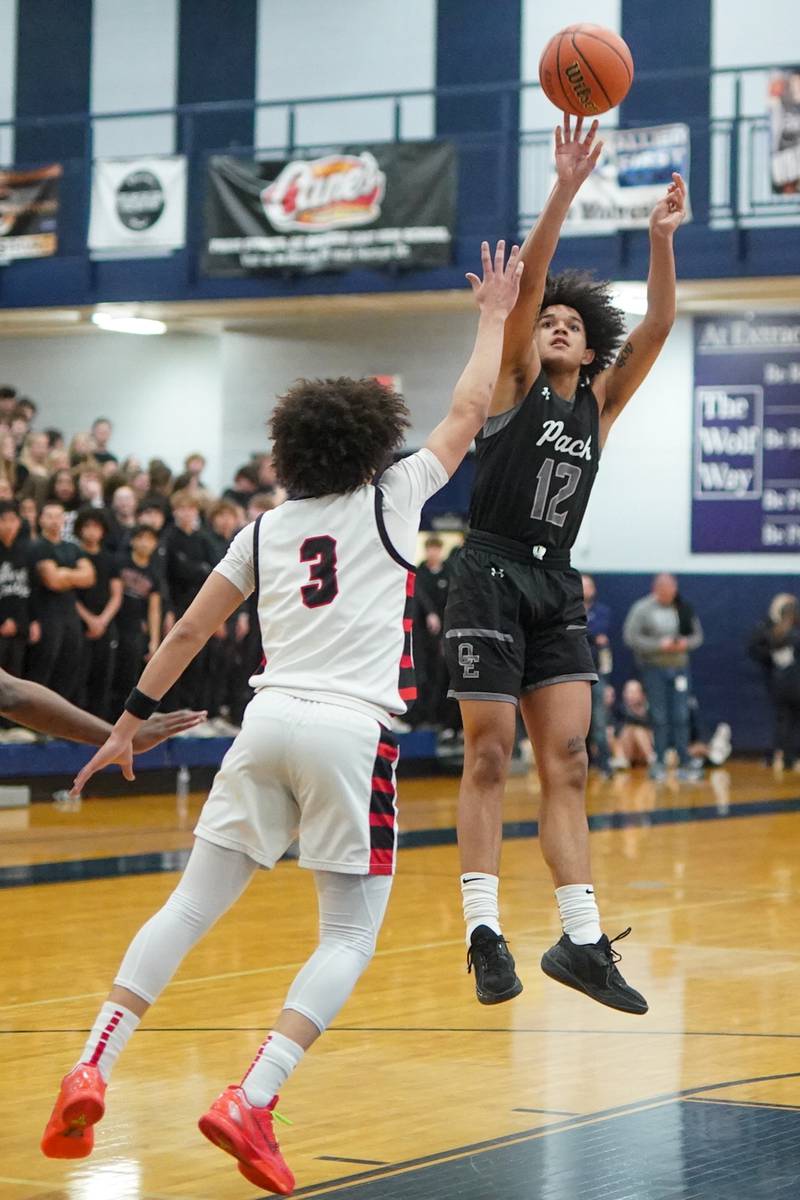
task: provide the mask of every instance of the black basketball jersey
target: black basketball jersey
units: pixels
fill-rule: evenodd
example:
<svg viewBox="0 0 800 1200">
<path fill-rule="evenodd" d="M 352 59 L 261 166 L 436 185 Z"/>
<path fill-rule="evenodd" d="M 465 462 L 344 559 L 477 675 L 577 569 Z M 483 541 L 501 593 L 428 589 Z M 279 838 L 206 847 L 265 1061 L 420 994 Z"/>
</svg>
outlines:
<svg viewBox="0 0 800 1200">
<path fill-rule="evenodd" d="M 581 381 L 572 402 L 567 402 L 555 393 L 542 370 L 524 400 L 513 409 L 489 418 L 476 439 L 477 470 L 470 510 L 470 528 L 537 546 L 567 551 L 574 545 L 587 505 L 599 464 L 599 413 L 597 401 L 588 382 Z"/>
</svg>

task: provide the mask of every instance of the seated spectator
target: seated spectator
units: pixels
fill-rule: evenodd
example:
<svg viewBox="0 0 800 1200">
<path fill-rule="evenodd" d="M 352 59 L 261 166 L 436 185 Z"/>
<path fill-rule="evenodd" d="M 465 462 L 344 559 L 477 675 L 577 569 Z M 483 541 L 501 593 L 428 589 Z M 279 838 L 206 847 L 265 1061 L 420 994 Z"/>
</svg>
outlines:
<svg viewBox="0 0 800 1200">
<path fill-rule="evenodd" d="M 749 653 L 762 667 L 768 693 L 773 706 L 775 719 L 774 751 L 773 762 L 776 767 L 791 769 L 800 766 L 800 601 L 791 593 L 780 593 L 773 598 L 767 617 L 752 634 L 749 645 Z"/>
<path fill-rule="evenodd" d="M 598 601 L 595 581 L 591 575 L 583 574 L 582 581 L 584 602 L 587 618 L 587 635 L 595 667 L 598 674 L 598 683 L 591 687 L 591 717 L 589 737 L 589 746 L 595 749 L 595 764 L 605 778 L 611 774 L 609 745 L 608 741 L 604 689 L 613 668 L 610 644 L 611 611 L 608 606 Z"/>
<path fill-rule="evenodd" d="M 0 476 L 8 481 L 14 494 L 18 493 L 22 487 L 29 474 L 28 469 L 17 459 L 17 447 L 13 435 L 8 431 L 0 435 Z"/>
<path fill-rule="evenodd" d="M 50 427 L 44 431 L 48 438 L 48 442 L 51 453 L 55 450 L 65 450 L 66 446 L 63 431 Z"/>
<path fill-rule="evenodd" d="M 27 537 L 32 538 L 36 538 L 39 531 L 39 509 L 35 500 L 31 497 L 26 497 L 19 501 L 18 509 L 20 517 L 23 523 L 23 528 Z"/>
<path fill-rule="evenodd" d="M 156 651 L 161 639 L 161 573 L 154 559 L 159 540 L 156 531 L 149 526 L 138 524 L 131 532 L 129 549 L 119 558 L 119 574 L 122 584 L 122 602 L 117 616 L 118 646 L 112 686 L 112 720 L 118 717 L 130 692 L 137 682 L 145 661 Z"/>
<path fill-rule="evenodd" d="M 172 491 L 172 472 L 166 463 L 159 459 L 151 459 L 149 465 L 148 470 L 150 482 L 149 496 L 155 496 L 165 499 L 169 497 Z"/>
<path fill-rule="evenodd" d="M 26 437 L 20 456 L 20 463 L 27 469 L 28 475 L 18 492 L 21 498 L 31 497 L 36 500 L 37 506 L 41 508 L 48 493 L 50 472 L 49 465 L 49 448 L 46 434 L 39 432 L 29 432 Z"/>
<path fill-rule="evenodd" d="M 654 759 L 654 747 L 652 725 L 648 703 L 642 684 L 638 680 L 630 679 L 623 686 L 621 702 L 615 715 L 616 733 L 612 739 L 613 757 L 611 766 L 622 769 L 632 766 L 650 766 Z"/>
<path fill-rule="evenodd" d="M 22 675 L 25 652 L 29 636 L 31 583 L 29 566 L 30 556 L 30 546 L 22 531 L 22 524 L 15 504 L 6 500 L 0 503 L 0 667 L 15 675 Z"/>
<path fill-rule="evenodd" d="M 29 422 L 26 417 L 19 412 L 15 410 L 11 420 L 10 431 L 13 437 L 18 453 L 22 450 L 26 439 L 30 431 L 30 427 Z"/>
<path fill-rule="evenodd" d="M 67 542 L 73 540 L 73 532 L 76 512 L 79 505 L 77 487 L 70 468 L 60 468 L 50 478 L 45 503 L 53 502 L 60 503 L 65 511 L 65 518 L 62 535 Z"/>
<path fill-rule="evenodd" d="M 111 713 L 111 684 L 118 637 L 115 620 L 122 602 L 122 585 L 116 558 L 102 546 L 107 530 L 107 518 L 102 510 L 87 508 L 78 512 L 74 527 L 74 534 L 83 553 L 93 566 L 95 574 L 95 583 L 87 589 L 77 591 L 76 606 L 85 631 L 83 674 L 80 703 L 82 707 L 102 719 L 109 720 Z"/>
<path fill-rule="evenodd" d="M 109 450 L 109 444 L 112 432 L 112 424 L 107 418 L 101 417 L 94 421 L 91 428 L 91 435 L 94 446 L 94 459 L 102 466 L 110 462 L 116 464 L 118 458 Z"/>
<path fill-rule="evenodd" d="M 274 493 L 278 488 L 278 484 L 273 462 L 272 456 L 268 454 L 260 454 L 256 460 L 257 480 L 259 492 Z"/>
<path fill-rule="evenodd" d="M 77 478 L 77 490 L 78 500 L 81 507 L 88 506 L 97 509 L 104 509 L 105 505 L 104 494 L 104 485 L 102 476 L 98 467 L 87 464 L 79 468 Z"/>
<path fill-rule="evenodd" d="M 188 491 L 174 493 L 171 500 L 174 524 L 165 535 L 166 557 L 166 581 L 176 620 L 184 614 L 218 560 L 215 546 L 200 524 L 200 510 L 196 498 Z M 171 698 L 177 708 L 186 707 L 187 697 L 193 696 L 193 707 L 208 708 L 206 695 L 208 651 L 206 646 L 187 668 L 173 690 Z"/>
<path fill-rule="evenodd" d="M 38 406 L 34 400 L 26 396 L 17 397 L 16 408 L 16 412 L 26 419 L 30 427 L 39 411 Z"/>
<path fill-rule="evenodd" d="M 137 525 L 137 500 L 132 488 L 125 484 L 115 488 L 111 497 L 109 531 L 107 542 L 108 549 L 114 553 L 120 553 L 127 548 L 133 528 Z"/>
<path fill-rule="evenodd" d="M 442 629 L 444 612 L 449 591 L 450 569 L 444 559 L 443 542 L 437 535 L 430 535 L 424 541 L 424 561 L 418 566 L 415 596 L 413 636 L 419 683 L 419 699 L 409 714 L 412 726 L 422 725 L 441 730 L 447 720 L 447 671 L 444 660 Z"/>
<path fill-rule="evenodd" d="M 0 422 L 10 424 L 17 402 L 17 392 L 15 388 L 9 385 L 2 385 L 0 388 Z"/>
<path fill-rule="evenodd" d="M 90 464 L 94 466 L 99 465 L 94 457 L 94 445 L 91 435 L 86 432 L 81 432 L 74 435 L 71 440 L 68 448 L 70 464 L 73 468 Z"/>
<path fill-rule="evenodd" d="M 253 464 L 245 464 L 238 469 L 234 477 L 233 486 L 223 492 L 222 499 L 231 500 L 246 511 L 250 499 L 259 491 L 258 471 Z"/>
<path fill-rule="evenodd" d="M 129 479 L 129 483 L 136 496 L 138 504 L 140 503 L 149 495 L 150 489 L 150 477 L 148 471 L 140 470 L 131 475 Z"/>
<path fill-rule="evenodd" d="M 668 748 L 673 745 L 679 758 L 678 779 L 687 782 L 696 781 L 700 776 L 698 769 L 692 765 L 689 752 L 689 655 L 702 644 L 703 635 L 699 620 L 690 605 L 680 597 L 676 577 L 662 572 L 654 578 L 651 593 L 634 604 L 627 615 L 623 632 L 624 641 L 633 651 L 640 668 L 654 730 L 655 759 L 650 769 L 651 777 L 660 782 L 666 777 L 665 756 Z"/>
<path fill-rule="evenodd" d="M 250 497 L 246 510 L 246 522 L 255 521 L 259 516 L 276 508 L 282 500 L 279 494 L 283 492 L 283 489 L 277 489 L 275 494 L 259 492 Z M 285 492 L 282 497 L 285 498 Z"/>
<path fill-rule="evenodd" d="M 242 526 L 239 517 L 240 510 L 230 501 L 220 500 L 211 506 L 207 513 L 207 517 L 209 525 L 208 536 L 213 545 L 219 561 L 223 558 L 233 538 Z"/>
<path fill-rule="evenodd" d="M 40 520 L 41 537 L 32 544 L 31 557 L 35 584 L 32 596 L 31 612 L 41 627 L 41 638 L 30 650 L 28 671 L 31 679 L 58 692 L 66 699 L 75 700 L 80 687 L 83 643 L 82 628 L 76 605 L 77 590 L 91 587 L 95 581 L 94 568 L 79 547 L 63 540 L 64 510 L 62 504 L 51 502 L 43 507 Z"/>
</svg>

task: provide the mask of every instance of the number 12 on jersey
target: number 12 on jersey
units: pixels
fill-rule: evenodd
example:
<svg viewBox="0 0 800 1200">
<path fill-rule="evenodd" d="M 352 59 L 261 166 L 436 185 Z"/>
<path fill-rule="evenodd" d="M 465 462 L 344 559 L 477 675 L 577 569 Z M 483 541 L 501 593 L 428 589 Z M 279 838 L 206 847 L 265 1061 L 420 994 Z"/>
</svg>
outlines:
<svg viewBox="0 0 800 1200">
<path fill-rule="evenodd" d="M 530 517 L 535 520 L 544 520 L 560 528 L 564 525 L 568 515 L 566 511 L 559 510 L 558 506 L 570 498 L 575 492 L 581 479 L 582 468 L 562 461 L 556 466 L 554 458 L 547 458 L 543 462 L 537 475 L 538 482 Z M 555 466 L 555 479 L 566 479 L 565 484 L 555 493 L 547 506 L 547 501 Z"/>
<path fill-rule="evenodd" d="M 338 594 L 336 540 L 328 534 L 306 538 L 300 549 L 300 561 L 309 563 L 309 582 L 300 588 L 303 604 L 308 608 L 317 608 L 331 604 Z"/>
</svg>

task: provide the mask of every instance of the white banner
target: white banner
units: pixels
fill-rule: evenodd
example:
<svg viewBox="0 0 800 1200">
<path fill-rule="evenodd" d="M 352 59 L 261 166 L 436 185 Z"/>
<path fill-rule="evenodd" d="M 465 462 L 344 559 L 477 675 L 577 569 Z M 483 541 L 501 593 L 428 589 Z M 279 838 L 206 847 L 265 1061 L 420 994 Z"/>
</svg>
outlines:
<svg viewBox="0 0 800 1200">
<path fill-rule="evenodd" d="M 651 210 L 664 194 L 676 171 L 689 183 L 690 131 L 684 123 L 645 128 L 602 131 L 604 147 L 597 167 L 581 188 L 569 211 L 561 234 L 577 236 L 615 233 L 622 229 L 647 228 Z M 691 218 L 687 199 L 687 220 Z"/>
<path fill-rule="evenodd" d="M 183 247 L 185 243 L 187 168 L 185 156 L 176 157 L 97 160 L 94 164 L 88 245 L 93 257 L 131 257 L 141 255 L 162 255 Z"/>
</svg>

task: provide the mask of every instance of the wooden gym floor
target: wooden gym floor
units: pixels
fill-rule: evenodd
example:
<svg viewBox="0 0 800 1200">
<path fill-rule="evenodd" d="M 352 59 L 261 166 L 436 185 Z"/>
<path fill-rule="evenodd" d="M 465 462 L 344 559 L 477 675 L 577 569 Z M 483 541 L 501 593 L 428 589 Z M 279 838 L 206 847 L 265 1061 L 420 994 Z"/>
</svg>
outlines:
<svg viewBox="0 0 800 1200">
<path fill-rule="evenodd" d="M 552 891 L 535 842 L 536 778 L 510 780 L 501 896 L 506 929 L 526 990 L 517 1000 L 494 1008 L 480 1007 L 465 971 L 454 827 L 456 779 L 401 780 L 401 815 L 405 838 L 396 885 L 376 958 L 351 1001 L 284 1090 L 281 1109 L 295 1123 L 280 1134 L 301 1195 L 414 1200 L 457 1196 L 466 1200 L 749 1200 L 800 1195 L 800 945 L 797 938 L 800 867 L 800 774 L 777 775 L 757 764 L 734 763 L 698 787 L 654 787 L 639 772 L 591 786 L 595 886 L 609 935 L 633 925 L 621 968 L 652 1004 L 644 1019 L 611 1012 L 543 977 L 537 959 L 558 934 Z M 0 1196 L 5 1200 L 225 1200 L 259 1195 L 196 1130 L 196 1119 L 221 1087 L 241 1076 L 316 936 L 312 880 L 290 861 L 257 878 L 244 898 L 191 955 L 118 1062 L 93 1157 L 71 1164 L 44 1160 L 37 1145 L 62 1073 L 72 1066 L 130 937 L 174 887 L 202 797 L 192 796 L 188 813 L 177 814 L 174 797 L 87 800 L 75 812 L 46 805 L 0 815 L 0 884 L 4 889 L 0 929 Z"/>
</svg>

